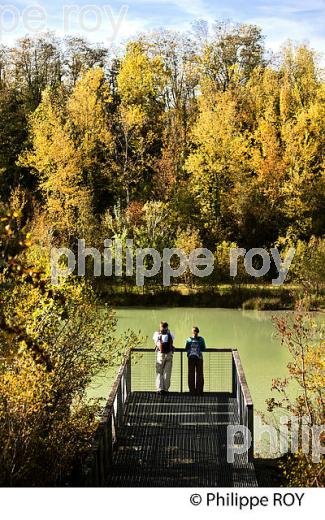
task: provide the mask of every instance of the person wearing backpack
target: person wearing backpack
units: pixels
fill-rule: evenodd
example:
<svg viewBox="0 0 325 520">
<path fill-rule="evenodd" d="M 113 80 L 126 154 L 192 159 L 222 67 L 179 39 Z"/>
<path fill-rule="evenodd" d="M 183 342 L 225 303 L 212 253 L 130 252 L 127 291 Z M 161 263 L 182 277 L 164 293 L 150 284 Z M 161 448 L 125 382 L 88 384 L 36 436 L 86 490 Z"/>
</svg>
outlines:
<svg viewBox="0 0 325 520">
<path fill-rule="evenodd" d="M 156 384 L 157 392 L 162 395 L 168 393 L 170 385 L 174 347 L 173 344 L 174 337 L 168 328 L 168 323 L 162 321 L 159 327 L 159 331 L 155 332 L 153 336 L 153 340 L 155 344 L 155 349 L 157 354 L 156 363 Z"/>
<path fill-rule="evenodd" d="M 190 393 L 194 395 L 202 395 L 204 386 L 203 363 L 203 357 L 202 352 L 204 352 L 206 348 L 205 341 L 203 337 L 199 336 L 199 327 L 193 327 L 192 332 L 192 336 L 188 338 L 186 342 L 185 349 L 187 353 L 188 359 L 188 384 Z"/>
</svg>

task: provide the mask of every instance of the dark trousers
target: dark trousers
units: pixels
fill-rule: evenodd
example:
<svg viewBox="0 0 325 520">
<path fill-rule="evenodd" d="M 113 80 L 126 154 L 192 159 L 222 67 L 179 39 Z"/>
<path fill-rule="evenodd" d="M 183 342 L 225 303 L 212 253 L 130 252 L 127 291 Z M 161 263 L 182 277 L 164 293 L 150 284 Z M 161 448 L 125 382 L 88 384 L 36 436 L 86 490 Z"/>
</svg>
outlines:
<svg viewBox="0 0 325 520">
<path fill-rule="evenodd" d="M 202 394 L 204 385 L 203 366 L 203 360 L 193 356 L 188 358 L 188 382 L 189 390 L 191 394 Z"/>
</svg>

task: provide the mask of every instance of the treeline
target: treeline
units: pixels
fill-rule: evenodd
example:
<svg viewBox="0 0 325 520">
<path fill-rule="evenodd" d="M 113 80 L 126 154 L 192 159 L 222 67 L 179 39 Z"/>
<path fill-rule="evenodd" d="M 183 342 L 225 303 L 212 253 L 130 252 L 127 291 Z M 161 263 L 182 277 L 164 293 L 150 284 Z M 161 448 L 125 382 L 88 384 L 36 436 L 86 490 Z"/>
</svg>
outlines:
<svg viewBox="0 0 325 520">
<path fill-rule="evenodd" d="M 122 56 L 113 56 L 104 48 L 91 46 L 81 39 L 71 38 L 61 41 L 50 35 L 21 39 L 13 49 L 1 48 L 0 60 L 0 192 L 3 205 L 23 209 L 25 219 L 29 220 L 32 234 L 45 249 L 51 244 L 75 246 L 76 238 L 84 238 L 88 246 L 99 247 L 105 238 L 133 238 L 136 246 L 161 248 L 174 246 L 189 250 L 202 245 L 221 255 L 233 244 L 247 248 L 277 246 L 282 251 L 294 244 L 311 252 L 319 243 L 320 251 L 324 251 L 325 207 L 324 160 L 325 120 L 325 84 L 315 53 L 306 45 L 287 44 L 279 55 L 273 57 L 266 51 L 260 28 L 251 25 L 216 23 L 211 34 L 204 22 L 196 23 L 192 34 L 181 34 L 165 31 L 141 36 L 129 42 Z"/>
<path fill-rule="evenodd" d="M 128 44 L 124 53 L 115 57 L 107 50 L 72 37 L 61 41 L 50 34 L 18 41 L 14 48 L 0 48 L 0 485 L 54 485 L 70 483 L 76 462 L 89 449 L 98 421 L 101 405 L 87 396 L 90 383 L 102 370 L 118 362 L 121 352 L 130 344 L 136 346 L 142 339 L 135 335 L 116 338 L 116 320 L 110 309 L 97 308 L 98 301 L 89 281 L 72 277 L 56 288 L 50 281 L 49 254 L 50 246 L 68 246 L 75 250 L 77 238 L 85 238 L 87 246 L 101 247 L 105 238 L 134 239 L 134 246 L 160 249 L 176 246 L 187 252 L 204 245 L 214 251 L 218 266 L 215 281 L 229 280 L 229 247 L 278 247 L 282 253 L 292 244 L 297 245 L 297 262 L 289 273 L 296 280 L 307 281 L 317 287 L 324 282 L 325 249 L 324 232 L 325 207 L 324 168 L 324 83 L 314 52 L 306 46 L 287 45 L 279 56 L 270 59 L 264 47 L 261 31 L 255 26 L 218 23 L 211 35 L 202 21 L 191 35 L 162 32 L 139 37 Z M 184 280 L 188 285 L 194 282 L 186 273 Z"/>
</svg>

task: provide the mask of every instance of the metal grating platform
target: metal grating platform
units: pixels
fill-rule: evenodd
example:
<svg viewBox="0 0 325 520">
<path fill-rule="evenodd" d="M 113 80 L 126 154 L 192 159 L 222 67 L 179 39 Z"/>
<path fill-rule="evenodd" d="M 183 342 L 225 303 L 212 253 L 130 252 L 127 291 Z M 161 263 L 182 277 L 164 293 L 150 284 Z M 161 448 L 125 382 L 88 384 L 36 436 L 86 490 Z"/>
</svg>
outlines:
<svg viewBox="0 0 325 520">
<path fill-rule="evenodd" d="M 237 400 L 228 393 L 209 393 L 202 396 L 194 396 L 182 393 L 171 393 L 166 396 L 160 396 L 153 392 L 131 392 L 127 399 L 123 426 L 119 429 L 118 438 L 113 451 L 113 462 L 107 482 L 107 486 L 124 487 L 202 487 L 208 486 L 229 487 L 256 487 L 257 483 L 253 463 L 246 462 L 244 456 L 235 456 L 234 465 L 226 462 L 226 440 L 227 424 L 238 424 Z"/>
</svg>

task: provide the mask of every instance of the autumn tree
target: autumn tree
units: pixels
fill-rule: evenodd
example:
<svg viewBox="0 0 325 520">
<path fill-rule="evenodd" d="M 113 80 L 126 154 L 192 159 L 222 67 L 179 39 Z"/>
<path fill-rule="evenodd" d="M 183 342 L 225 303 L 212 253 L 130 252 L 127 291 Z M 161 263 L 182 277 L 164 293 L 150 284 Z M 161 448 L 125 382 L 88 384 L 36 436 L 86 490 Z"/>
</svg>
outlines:
<svg viewBox="0 0 325 520">
<path fill-rule="evenodd" d="M 231 92 L 216 92 L 213 105 L 203 95 L 200 100 L 200 114 L 197 122 L 193 129 L 193 138 L 196 148 L 188 158 L 186 166 L 191 175 L 190 182 L 190 189 L 194 197 L 193 209 L 196 213 L 200 228 L 204 236 L 204 241 L 212 247 L 220 240 L 227 238 L 236 225 L 230 218 L 230 206 L 235 205 L 234 192 L 246 183 L 249 172 L 249 136 L 246 131 L 243 118 L 237 105 L 236 99 Z"/>
<path fill-rule="evenodd" d="M 249 24 L 238 24 L 219 21 L 214 24 L 212 36 L 203 42 L 200 60 L 201 70 L 206 82 L 207 89 L 222 91 L 226 91 L 234 81 L 246 82 L 249 78 L 254 69 L 264 63 L 264 51 L 263 36 L 259 27 Z"/>
<path fill-rule="evenodd" d="M 81 37 L 77 36 L 67 36 L 64 40 L 63 44 L 62 63 L 63 61 L 64 78 L 68 85 L 73 87 L 82 74 L 83 74 L 88 70 L 97 67 L 104 68 L 108 55 L 108 49 L 98 44 L 91 44 Z"/>
<path fill-rule="evenodd" d="M 56 91 L 46 90 L 41 103 L 30 119 L 30 129 L 32 148 L 22 155 L 20 164 L 31 167 L 39 179 L 40 187 L 46 202 L 46 209 L 53 232 L 57 231 L 60 237 L 70 243 L 77 237 L 87 239 L 94 238 L 94 215 L 99 205 L 99 199 L 103 199 L 112 175 L 110 167 L 110 153 L 112 141 L 108 108 L 110 100 L 109 88 L 102 69 L 91 69 L 77 83 L 71 95 L 67 96 L 63 90 Z"/>
<path fill-rule="evenodd" d="M 184 167 L 191 145 L 190 132 L 197 115 L 197 91 L 199 83 L 199 77 L 197 59 L 197 46 L 192 37 L 173 31 L 162 30 L 143 37 L 142 39 L 151 54 L 160 58 L 162 62 L 165 76 L 165 80 L 163 92 L 164 108 L 164 130 L 162 138 L 161 156 L 156 163 L 154 182 L 154 187 L 156 196 L 169 199 L 177 193 L 178 186 L 187 178 L 187 173 Z"/>
<path fill-rule="evenodd" d="M 93 68 L 84 74 L 77 83 L 67 102 L 67 119 L 71 124 L 72 135 L 80 156 L 82 164 L 82 176 L 84 184 L 91 192 L 93 208 L 95 212 L 100 213 L 114 201 L 114 189 L 113 182 L 117 185 L 115 154 L 115 140 L 112 132 L 113 116 L 111 109 L 112 98 L 109 84 L 102 68 Z"/>
<path fill-rule="evenodd" d="M 324 163 L 324 130 L 325 90 L 318 70 L 316 57 L 313 51 L 304 46 L 295 48 L 290 45 L 284 50 L 284 62 L 281 70 L 282 76 L 281 94 L 280 101 L 282 122 L 281 133 L 282 140 L 285 144 L 286 180 L 284 187 L 286 198 L 285 213 L 297 237 L 305 238 L 315 231 L 318 235 L 324 232 L 324 198 L 325 190 Z"/>
<path fill-rule="evenodd" d="M 20 153 L 22 152 L 27 136 L 27 122 L 22 101 L 15 90 L 9 87 L 0 88 L 0 199 L 9 200 L 10 191 L 19 185 L 31 188 L 33 187 L 32 177 L 27 170 L 23 170 L 17 166 L 16 162 Z"/>
<path fill-rule="evenodd" d="M 17 45 L 10 50 L 10 60 L 12 65 L 14 81 L 24 100 L 26 106 L 26 110 L 35 110 L 41 100 L 43 90 L 48 86 L 53 87 L 58 86 L 61 82 L 63 73 L 60 46 L 59 40 L 51 33 L 47 33 L 33 38 L 27 36 L 18 40 Z"/>
<path fill-rule="evenodd" d="M 160 155 L 162 132 L 162 123 L 163 107 L 162 90 L 164 82 L 164 74 L 162 62 L 159 56 L 150 57 L 140 41 L 129 43 L 125 56 L 121 62 L 117 79 L 117 87 L 120 100 L 117 118 L 117 142 L 120 189 L 124 191 L 127 205 L 132 198 L 135 188 L 139 196 L 139 190 L 144 194 L 150 189 L 155 161 Z"/>
</svg>

